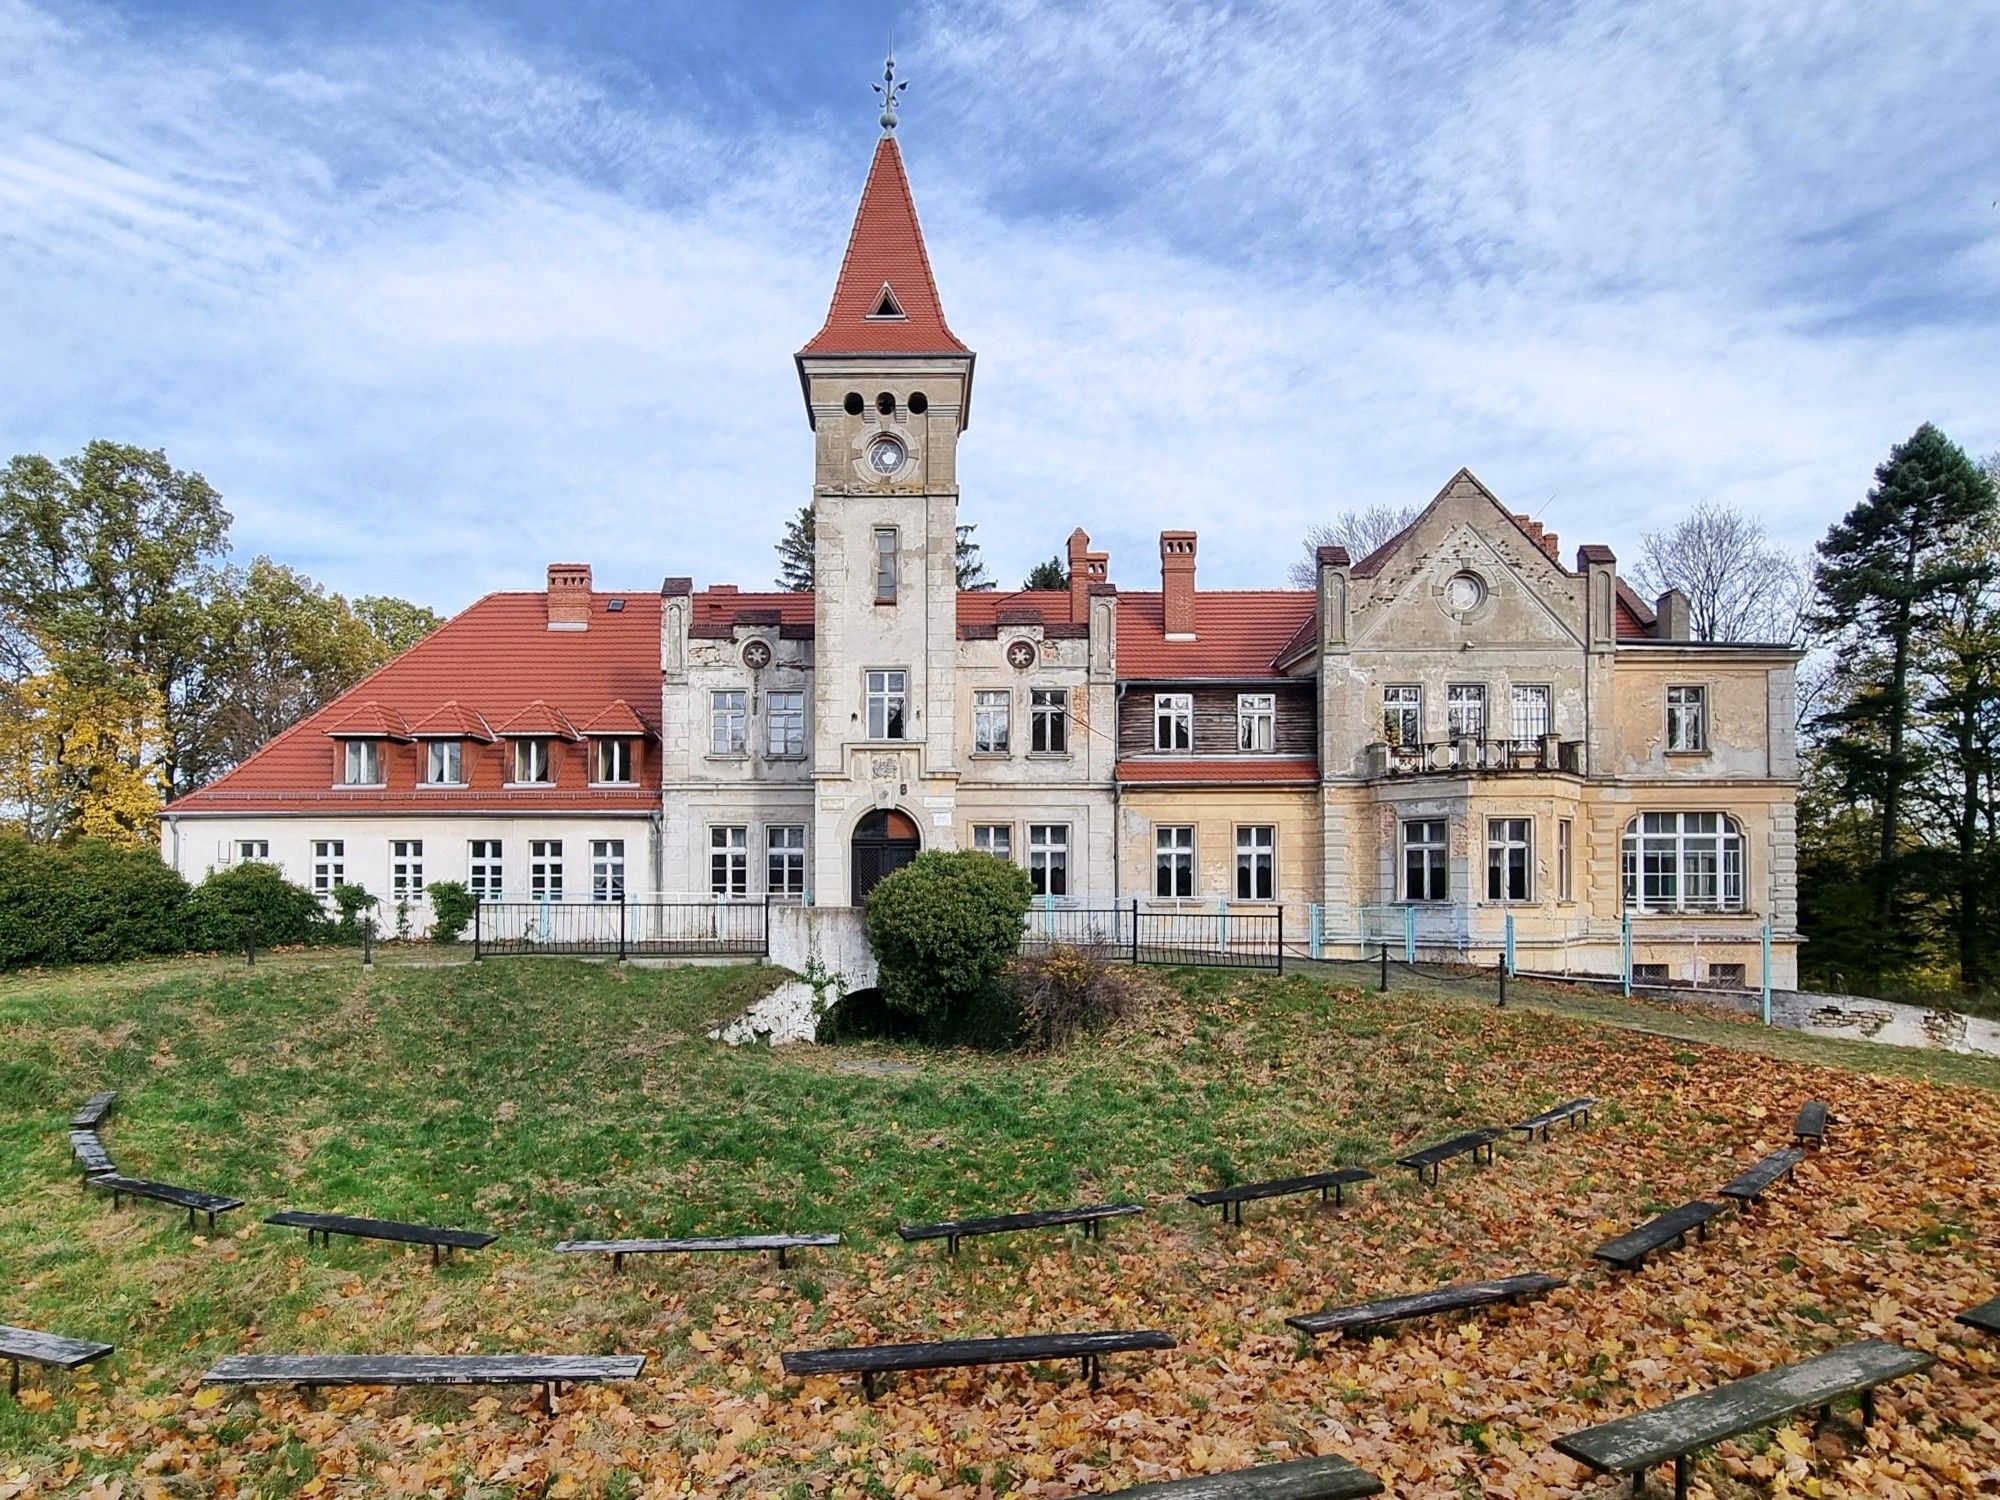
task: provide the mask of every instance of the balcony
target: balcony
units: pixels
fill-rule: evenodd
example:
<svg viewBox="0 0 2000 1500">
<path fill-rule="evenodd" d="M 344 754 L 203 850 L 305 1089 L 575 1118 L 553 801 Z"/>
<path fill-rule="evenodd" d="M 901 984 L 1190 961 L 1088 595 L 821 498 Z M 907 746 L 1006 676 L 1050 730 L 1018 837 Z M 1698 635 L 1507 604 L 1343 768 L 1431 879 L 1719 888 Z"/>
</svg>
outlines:
<svg viewBox="0 0 2000 1500">
<path fill-rule="evenodd" d="M 1563 739 L 1551 734 L 1532 739 L 1489 739 L 1467 736 L 1414 744 L 1371 743 L 1363 749 L 1365 774 L 1371 779 L 1383 777 L 1562 772 L 1581 775 L 1583 767 L 1583 742 Z"/>
</svg>

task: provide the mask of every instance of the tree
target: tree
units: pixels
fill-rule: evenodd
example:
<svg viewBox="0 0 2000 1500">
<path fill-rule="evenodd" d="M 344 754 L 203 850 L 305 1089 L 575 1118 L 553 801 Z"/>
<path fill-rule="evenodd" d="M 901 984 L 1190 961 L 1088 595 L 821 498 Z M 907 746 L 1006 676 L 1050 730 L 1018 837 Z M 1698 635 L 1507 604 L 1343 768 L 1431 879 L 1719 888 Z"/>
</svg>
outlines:
<svg viewBox="0 0 2000 1500">
<path fill-rule="evenodd" d="M 392 596 L 360 596 L 354 600 L 353 612 L 385 651 L 385 659 L 401 654 L 444 623 L 444 618 L 434 610 Z"/>
<path fill-rule="evenodd" d="M 777 585 L 782 591 L 807 592 L 812 590 L 814 583 L 816 528 L 814 508 L 807 504 L 787 523 L 785 531 L 776 547 L 780 562 Z"/>
<path fill-rule="evenodd" d="M 0 799 L 13 810 L 16 827 L 32 843 L 51 843 L 81 836 L 122 844 L 142 843 L 152 838 L 161 800 L 155 768 L 158 763 L 159 703 L 147 685 L 130 675 L 105 670 L 95 661 L 79 665 L 65 653 L 22 681 L 0 687 Z"/>
<path fill-rule="evenodd" d="M 1633 580 L 1650 596 L 1677 589 L 1687 598 L 1693 638 L 1702 641 L 1748 641 L 1793 643 L 1800 639 L 1809 592 L 1809 575 L 1802 563 L 1772 544 L 1760 522 L 1730 507 L 1705 499 L 1673 527 L 1643 535 Z"/>
<path fill-rule="evenodd" d="M 1063 558 L 1059 555 L 1038 564 L 1029 572 L 1022 586 L 1024 590 L 1041 590 L 1062 591 L 1068 588 L 1068 574 Z"/>
<path fill-rule="evenodd" d="M 994 580 L 987 574 L 981 557 L 979 544 L 972 539 L 976 526 L 962 524 L 956 527 L 955 559 L 957 588 L 967 591 L 990 591 L 996 586 Z"/>
<path fill-rule="evenodd" d="M 1292 566 L 1289 577 L 1294 588 L 1316 588 L 1318 576 L 1317 549 L 1322 546 L 1337 545 L 1346 547 L 1353 561 L 1358 562 L 1412 524 L 1420 513 L 1419 507 L 1376 504 L 1338 513 L 1332 521 L 1313 525 L 1304 538 L 1302 559 Z"/>
</svg>

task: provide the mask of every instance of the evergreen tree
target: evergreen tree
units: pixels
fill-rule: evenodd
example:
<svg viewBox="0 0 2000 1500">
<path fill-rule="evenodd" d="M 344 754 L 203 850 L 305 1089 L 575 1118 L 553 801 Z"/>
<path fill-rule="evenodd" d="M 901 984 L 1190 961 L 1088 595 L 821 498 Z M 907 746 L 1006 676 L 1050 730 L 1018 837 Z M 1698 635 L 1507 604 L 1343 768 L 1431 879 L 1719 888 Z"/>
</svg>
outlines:
<svg viewBox="0 0 2000 1500">
<path fill-rule="evenodd" d="M 1024 590 L 1050 590 L 1059 591 L 1068 589 L 1068 575 L 1063 559 L 1058 555 L 1038 564 L 1030 571 L 1022 586 Z"/>
<path fill-rule="evenodd" d="M 806 504 L 788 523 L 776 550 L 781 561 L 776 584 L 780 589 L 793 592 L 810 592 L 814 586 L 815 519 L 813 507 Z"/>
<path fill-rule="evenodd" d="M 986 572 L 981 558 L 979 544 L 971 538 L 976 526 L 960 524 L 956 529 L 956 575 L 958 588 L 967 591 L 988 591 L 996 587 L 995 582 Z"/>
</svg>

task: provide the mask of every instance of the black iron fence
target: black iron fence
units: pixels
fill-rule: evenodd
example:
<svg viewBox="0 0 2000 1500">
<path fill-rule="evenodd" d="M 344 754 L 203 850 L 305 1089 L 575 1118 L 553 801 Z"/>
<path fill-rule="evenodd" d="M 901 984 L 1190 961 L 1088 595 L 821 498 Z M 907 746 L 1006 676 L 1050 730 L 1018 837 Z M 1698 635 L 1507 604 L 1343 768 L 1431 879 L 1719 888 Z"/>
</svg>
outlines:
<svg viewBox="0 0 2000 1500">
<path fill-rule="evenodd" d="M 1228 967 L 1282 972 L 1284 961 L 1284 915 L 1281 907 L 1264 910 L 1143 908 L 1136 899 L 1128 905 L 1100 907 L 1039 905 L 1030 910 L 1024 925 L 1022 950 L 1031 953 L 1059 945 L 1094 948 L 1136 963 L 1196 967 Z"/>
<path fill-rule="evenodd" d="M 769 902 L 753 901 L 633 902 L 482 901 L 475 906 L 471 932 L 475 961 L 490 956 L 525 955 L 603 956 L 620 958 L 658 956 L 767 956 L 769 949 Z"/>
</svg>

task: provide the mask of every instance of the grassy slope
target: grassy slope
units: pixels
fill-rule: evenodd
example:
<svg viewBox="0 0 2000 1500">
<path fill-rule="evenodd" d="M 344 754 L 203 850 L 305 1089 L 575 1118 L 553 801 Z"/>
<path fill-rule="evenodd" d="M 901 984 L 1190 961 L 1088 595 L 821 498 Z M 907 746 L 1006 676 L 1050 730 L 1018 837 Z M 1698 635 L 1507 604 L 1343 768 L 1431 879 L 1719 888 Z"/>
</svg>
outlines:
<svg viewBox="0 0 2000 1500">
<path fill-rule="evenodd" d="M 1699 1028 L 1691 1041 L 1633 1034 L 1527 1006 L 1499 1016 L 1464 999 L 1339 993 L 1319 980 L 1184 976 L 1118 1041 L 1034 1061 L 904 1047 L 726 1051 L 701 1036 L 759 983 L 730 970 L 631 971 L 538 961 L 376 971 L 299 959 L 257 971 L 203 962 L 17 979 L 0 984 L 0 1260 L 15 1270 L 0 1317 L 121 1344 L 104 1381 L 51 1382 L 53 1409 L 0 1407 L 0 1450 L 52 1474 L 84 1427 L 81 1474 L 152 1467 L 189 1495 L 245 1480 L 269 1494 L 352 1473 L 365 1494 L 434 1476 L 449 1489 L 498 1482 L 514 1458 L 618 1495 L 644 1478 L 757 1495 L 824 1481 L 878 1491 L 915 1472 L 926 1490 L 1058 1476 L 1063 1452 L 1091 1489 L 1189 1465 L 1335 1447 L 1397 1472 L 1408 1494 L 1466 1494 L 1498 1463 L 1533 1493 L 1569 1493 L 1545 1437 L 1728 1366 L 1718 1357 L 1633 1374 L 1605 1341 L 1652 1362 L 1710 1316 L 1749 1365 L 1825 1344 L 1840 1327 L 1931 1320 L 1984 1282 L 1974 1246 L 2000 1229 L 2000 1112 L 1990 1097 L 1811 1066 L 1844 1046 L 1789 1038 L 1779 1059 L 1724 1047 L 1772 1044 L 1749 1028 L 1612 1005 L 1621 1024 Z M 1646 1213 L 1692 1196 L 1783 1136 L 1781 1113 L 1810 1091 L 1859 1124 L 1753 1227 L 1725 1229 L 1709 1250 L 1664 1261 L 1675 1296 L 1627 1279 L 1493 1325 L 1486 1357 L 1444 1327 L 1298 1365 L 1284 1312 L 1474 1274 L 1579 1266 L 1581 1248 Z M 553 1422 L 516 1396 L 338 1396 L 316 1411 L 287 1396 L 194 1406 L 191 1377 L 226 1351 L 414 1348 L 650 1351 L 655 1376 L 630 1392 L 590 1395 L 590 1418 Z M 1169 1327 L 1184 1352 L 1125 1371 L 1144 1391 L 1064 1400 L 1074 1431 L 1035 1427 L 1036 1392 L 1020 1374 L 914 1381 L 865 1414 L 829 1383 L 790 1396 L 770 1356 L 793 1344 L 1114 1324 Z M 1449 1171 L 1443 1192 L 1388 1178 L 1344 1217 L 1281 1205 L 1225 1238 L 1177 1196 L 1223 1177 L 1386 1159 L 1397 1147 L 1532 1110 L 1590 1087 L 1613 1101 L 1601 1125 L 1545 1148 L 1503 1150 L 1501 1171 Z M 101 1085 L 125 1091 L 104 1133 L 125 1169 L 243 1195 L 242 1233 L 204 1244 L 156 1204 L 117 1213 L 76 1186 L 61 1128 L 70 1107 Z M 619 1278 L 546 1252 L 569 1233 L 722 1232 L 760 1227 L 837 1228 L 851 1245 L 778 1277 L 736 1260 L 675 1261 Z M 1087 1248 L 1053 1235 L 985 1242 L 954 1263 L 904 1250 L 887 1233 L 896 1220 L 1132 1195 L 1158 1210 Z M 348 1241 L 306 1255 L 300 1235 L 251 1226 L 281 1204 L 489 1227 L 504 1235 L 495 1250 L 433 1273 L 417 1256 Z M 1915 1413 L 1950 1459 L 1977 1437 L 1956 1415 Z M 1863 1266 L 1797 1258 L 1834 1237 Z M 859 1056 L 913 1064 L 914 1073 L 842 1071 Z M 1446 1365 L 1480 1371 L 1485 1357 L 1510 1370 L 1440 1385 Z M 1951 1075 L 1993 1084 L 1991 1064 Z"/>
</svg>

